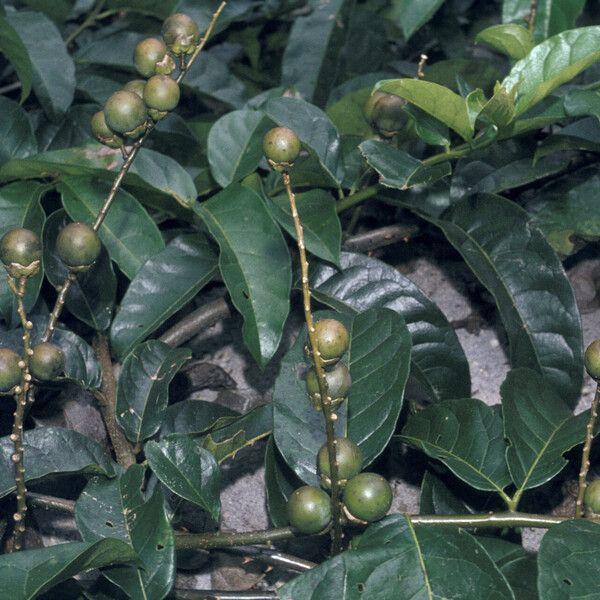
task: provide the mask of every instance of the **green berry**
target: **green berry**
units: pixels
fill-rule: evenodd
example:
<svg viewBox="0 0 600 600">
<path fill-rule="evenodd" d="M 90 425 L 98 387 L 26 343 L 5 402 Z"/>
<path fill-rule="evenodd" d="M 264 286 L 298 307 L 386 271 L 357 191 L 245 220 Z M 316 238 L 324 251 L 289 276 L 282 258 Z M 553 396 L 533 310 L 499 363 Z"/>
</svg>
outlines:
<svg viewBox="0 0 600 600">
<path fill-rule="evenodd" d="M 201 38 L 198 27 L 194 20 L 187 15 L 180 13 L 176 13 L 167 18 L 164 22 L 162 29 L 162 35 L 165 43 L 170 51 L 176 55 L 193 53 Z"/>
<path fill-rule="evenodd" d="M 57 378 L 63 372 L 65 363 L 65 358 L 62 350 L 52 343 L 47 342 L 43 342 L 33 347 L 33 353 L 29 360 L 29 368 L 32 375 L 39 381 L 51 381 Z"/>
<path fill-rule="evenodd" d="M 348 438 L 344 437 L 335 437 L 335 451 L 338 468 L 338 479 L 343 481 L 351 479 L 361 471 L 363 460 L 362 452 L 358 445 Z M 328 449 L 325 443 L 318 452 L 318 468 L 322 478 L 322 482 L 328 490 L 330 487 L 330 467 Z"/>
<path fill-rule="evenodd" d="M 326 361 L 331 361 L 338 360 L 347 350 L 349 346 L 349 335 L 347 329 L 340 321 L 333 319 L 321 319 L 315 325 L 315 331 L 317 346 L 322 359 Z"/>
<path fill-rule="evenodd" d="M 144 88 L 143 99 L 147 106 L 152 109 L 159 111 L 172 111 L 177 105 L 180 98 L 180 91 L 179 86 L 176 81 L 167 75 L 155 75 L 148 80 Z"/>
<path fill-rule="evenodd" d="M 584 362 L 586 370 L 591 377 L 597 381 L 600 381 L 600 339 L 597 339 L 590 344 L 585 351 Z"/>
<path fill-rule="evenodd" d="M 0 392 L 7 392 L 16 386 L 20 384 L 22 376 L 22 371 L 19 365 L 21 358 L 16 352 L 6 348 L 0 348 Z"/>
<path fill-rule="evenodd" d="M 351 375 L 346 365 L 339 361 L 333 368 L 324 372 L 326 382 L 329 395 L 333 399 L 346 397 L 351 385 Z M 307 390 L 310 396 L 316 396 L 320 401 L 320 394 L 317 375 L 313 366 L 307 373 L 306 378 L 306 384 Z"/>
<path fill-rule="evenodd" d="M 284 127 L 277 127 L 269 130 L 265 135 L 263 139 L 263 150 L 264 154 L 268 160 L 276 165 L 292 165 L 299 155 L 301 148 L 301 144 L 299 139 L 295 132 L 288 128 Z"/>
<path fill-rule="evenodd" d="M 101 250 L 101 242 L 96 232 L 87 224 L 79 222 L 75 222 L 68 225 L 62 229 L 57 238 L 56 245 L 56 251 L 63 262 L 69 267 L 74 269 L 81 268 L 86 268 L 90 266 L 95 262 L 99 255 Z"/>
<path fill-rule="evenodd" d="M 98 111 L 92 116 L 91 125 L 92 132 L 95 138 L 101 143 L 112 148 L 120 148 L 123 144 L 123 139 L 106 124 L 105 116 L 103 111 Z"/>
<path fill-rule="evenodd" d="M 407 113 L 403 110 L 407 102 L 404 99 L 392 94 L 385 94 L 377 100 L 373 108 L 372 115 L 372 122 L 376 129 L 383 135 L 389 137 L 399 132 L 405 125 L 408 119 Z"/>
<path fill-rule="evenodd" d="M 585 506 L 587 512 L 591 512 L 596 514 L 600 513 L 600 479 L 596 479 L 589 483 L 588 482 L 585 492 L 584 500 Z"/>
<path fill-rule="evenodd" d="M 134 93 L 138 95 L 139 97 L 143 99 L 143 91 L 146 84 L 146 80 L 138 79 L 129 81 L 123 88 L 123 89 Z"/>
<path fill-rule="evenodd" d="M 138 72 L 144 77 L 148 78 L 156 74 L 156 64 L 164 59 L 168 52 L 166 45 L 163 41 L 155 38 L 146 38 L 137 44 L 134 51 L 134 64 Z"/>
<path fill-rule="evenodd" d="M 108 99 L 104 107 L 104 113 L 107 125 L 113 130 L 118 133 L 127 135 L 144 125 L 147 118 L 147 111 L 145 103 L 136 93 L 126 90 L 119 90 L 111 95 Z"/>
<path fill-rule="evenodd" d="M 331 501 L 328 495 L 322 490 L 318 488 L 310 486 L 304 486 L 295 490 L 288 499 L 287 506 L 287 512 L 289 523 L 301 532 L 308 535 L 318 533 L 326 528 L 331 521 Z"/>
<path fill-rule="evenodd" d="M 344 504 L 349 513 L 354 517 L 363 521 L 370 522 L 379 520 L 386 515 L 391 506 L 393 493 L 390 486 L 386 479 L 375 473 L 365 472 L 357 475 L 349 480 L 344 488 L 343 499 Z"/>
<path fill-rule="evenodd" d="M 363 110 L 366 120 L 371 124 L 373 124 L 373 111 L 376 104 L 382 97 L 386 96 L 386 94 L 382 92 L 376 91 L 370 95 L 364 105 Z"/>
<path fill-rule="evenodd" d="M 33 263 L 41 260 L 42 251 L 40 239 L 33 231 L 22 228 L 15 228 L 7 232 L 0 241 L 0 258 L 5 266 L 9 267 L 15 265 L 25 268 L 29 267 Z"/>
</svg>

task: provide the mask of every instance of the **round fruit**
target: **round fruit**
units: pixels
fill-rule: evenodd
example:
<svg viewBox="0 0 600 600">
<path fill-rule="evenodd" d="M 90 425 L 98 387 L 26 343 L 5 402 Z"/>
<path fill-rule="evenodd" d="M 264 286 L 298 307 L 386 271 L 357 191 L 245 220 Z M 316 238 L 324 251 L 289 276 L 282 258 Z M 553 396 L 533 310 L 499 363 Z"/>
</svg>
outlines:
<svg viewBox="0 0 600 600">
<path fill-rule="evenodd" d="M 37 380 L 44 381 L 50 381 L 55 379 L 64 371 L 65 358 L 62 350 L 55 345 L 48 342 L 43 342 L 33 347 L 33 353 L 29 360 L 29 368 L 31 373 Z"/>
<path fill-rule="evenodd" d="M 373 111 L 375 106 L 380 99 L 386 95 L 386 94 L 382 92 L 376 91 L 368 97 L 363 109 L 364 114 L 367 121 L 371 124 L 373 124 Z"/>
<path fill-rule="evenodd" d="M 57 238 L 56 245 L 56 251 L 63 262 L 68 266 L 72 268 L 85 268 L 90 266 L 95 262 L 99 255 L 101 250 L 101 243 L 97 234 L 90 225 L 79 222 L 75 222 L 68 225 L 61 230 Z"/>
<path fill-rule="evenodd" d="M 0 348 L 0 392 L 7 392 L 21 383 L 22 371 L 19 365 L 21 358 L 16 352 L 6 348 Z"/>
<path fill-rule="evenodd" d="M 600 339 L 597 339 L 588 346 L 585 352 L 584 361 L 585 367 L 589 375 L 595 380 L 600 381 Z"/>
<path fill-rule="evenodd" d="M 22 228 L 16 228 L 7 232 L 0 241 L 0 258 L 7 267 L 13 264 L 25 267 L 29 266 L 36 261 L 40 261 L 42 252 L 40 239 L 33 231 Z"/>
<path fill-rule="evenodd" d="M 345 437 L 335 437 L 335 451 L 338 468 L 338 480 L 348 480 L 360 473 L 363 461 L 362 451 L 353 441 Z M 318 468 L 321 475 L 325 477 L 324 482 L 329 489 L 330 467 L 328 449 L 326 444 L 320 448 L 318 455 Z"/>
<path fill-rule="evenodd" d="M 179 86 L 176 81 L 167 75 L 155 75 L 148 80 L 144 88 L 143 97 L 144 101 L 149 108 L 161 111 L 172 111 L 177 105 L 180 98 L 180 91 Z"/>
<path fill-rule="evenodd" d="M 402 129 L 408 118 L 406 113 L 403 109 L 406 104 L 406 100 L 392 94 L 383 94 L 375 103 L 373 107 L 371 120 L 374 126 L 384 135 L 392 135 Z"/>
<path fill-rule="evenodd" d="M 120 148 L 123 144 L 123 139 L 106 124 L 105 116 L 103 111 L 98 111 L 92 116 L 91 123 L 91 127 L 93 135 L 98 141 L 107 146 L 113 148 Z"/>
<path fill-rule="evenodd" d="M 331 501 L 328 495 L 322 490 L 318 488 L 310 486 L 304 486 L 295 490 L 288 499 L 287 506 L 287 512 L 289 523 L 301 532 L 308 535 L 318 533 L 327 527 L 331 520 Z"/>
<path fill-rule="evenodd" d="M 263 151 L 267 159 L 273 163 L 290 165 L 298 158 L 301 148 L 301 144 L 299 139 L 295 132 L 288 128 L 284 127 L 277 127 L 269 130 L 265 135 L 263 139 Z"/>
<path fill-rule="evenodd" d="M 323 360 L 327 361 L 338 360 L 347 350 L 349 346 L 349 335 L 347 329 L 340 321 L 333 319 L 321 319 L 315 325 L 315 331 L 317 346 Z"/>
<path fill-rule="evenodd" d="M 332 369 L 324 372 L 329 396 L 333 399 L 340 398 L 344 398 L 347 394 L 351 386 L 351 375 L 346 365 L 339 361 Z M 316 396 L 320 399 L 320 394 L 317 375 L 313 366 L 307 373 L 306 378 L 306 385 L 309 395 Z"/>
<path fill-rule="evenodd" d="M 346 484 L 343 495 L 343 500 L 347 510 L 354 517 L 363 521 L 370 522 L 376 521 L 384 517 L 390 508 L 392 501 L 392 491 L 390 486 L 386 479 L 375 473 L 365 472 L 357 475 L 349 480 Z"/>
<path fill-rule="evenodd" d="M 138 79 L 129 81 L 123 88 L 123 89 L 134 93 L 138 95 L 139 97 L 143 99 L 143 91 L 146 84 L 146 80 Z"/>
<path fill-rule="evenodd" d="M 200 40 L 200 33 L 197 24 L 187 15 L 180 13 L 176 13 L 167 18 L 164 22 L 162 29 L 162 36 L 168 48 L 176 55 L 193 53 Z"/>
<path fill-rule="evenodd" d="M 600 513 L 600 479 L 596 479 L 589 483 L 588 484 L 585 491 L 584 501 L 586 510 L 597 514 Z"/>
<path fill-rule="evenodd" d="M 154 38 L 146 38 L 138 43 L 135 48 L 133 60 L 136 68 L 141 75 L 147 78 L 153 76 L 156 72 L 156 64 L 163 60 L 168 51 L 165 43 L 161 40 Z"/>
<path fill-rule="evenodd" d="M 147 110 L 143 100 L 136 93 L 126 90 L 119 90 L 111 95 L 108 99 L 104 107 L 104 113 L 107 125 L 113 130 L 118 133 L 125 134 L 132 132 L 143 125 L 147 118 Z"/>
</svg>

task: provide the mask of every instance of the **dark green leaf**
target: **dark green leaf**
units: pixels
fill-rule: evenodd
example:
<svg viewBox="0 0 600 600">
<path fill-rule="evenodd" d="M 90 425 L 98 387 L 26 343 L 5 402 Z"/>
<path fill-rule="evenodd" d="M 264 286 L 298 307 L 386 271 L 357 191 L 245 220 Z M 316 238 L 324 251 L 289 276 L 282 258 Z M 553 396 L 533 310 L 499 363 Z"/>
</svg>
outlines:
<svg viewBox="0 0 600 600">
<path fill-rule="evenodd" d="M 43 427 L 24 432 L 24 452 L 25 478 L 26 482 L 33 482 L 49 476 L 72 474 L 84 474 L 114 476 L 116 465 L 98 443 L 83 435 L 72 430 L 53 427 Z M 8 437 L 0 438 L 0 497 L 4 497 L 15 490 L 14 471 L 14 464 L 11 458 L 14 451 L 14 444 Z"/>
<path fill-rule="evenodd" d="M 192 400 L 183 400 L 169 406 L 166 411 L 160 432 L 162 437 L 170 434 L 179 433 L 184 433 L 201 434 L 213 428 L 220 419 L 224 417 L 234 417 L 238 415 L 230 409 L 215 402 L 191 399 Z"/>
<path fill-rule="evenodd" d="M 142 442 L 156 433 L 160 428 L 168 402 L 168 390 L 169 384 L 180 368 L 191 356 L 189 349 L 174 349 L 157 340 L 151 340 L 137 346 L 124 360 L 118 382 L 116 409 L 117 420 L 130 440 L 135 443 Z"/>
<path fill-rule="evenodd" d="M 271 436 L 267 444 L 265 455 L 265 488 L 267 499 L 267 505 L 270 519 L 272 524 L 276 527 L 283 527 L 289 524 L 287 514 L 287 500 L 293 491 L 303 484 L 295 475 L 287 465 L 277 449 Z"/>
<path fill-rule="evenodd" d="M 7 598 L 23 600 L 32 600 L 64 581 L 82 572 L 116 564 L 136 561 L 136 554 L 132 548 L 117 539 L 102 539 L 95 542 L 76 542 L 60 544 L 49 547 L 0 555 L 0 577 L 2 581 L 2 593 Z"/>
<path fill-rule="evenodd" d="M 0 114 L 4 115 L 0 124 L 0 165 L 13 158 L 24 158 L 37 152 L 37 142 L 35 138 L 31 122 L 28 115 L 20 105 L 7 98 L 0 97 Z M 1 42 L 1 16 L 0 18 L 0 44 Z"/>
<path fill-rule="evenodd" d="M 337 310 L 361 312 L 370 308 L 385 307 L 394 310 L 403 316 L 412 339 L 411 372 L 428 390 L 430 395 L 436 400 L 470 396 L 470 380 L 468 363 L 455 332 L 440 309 L 414 284 L 392 267 L 380 261 L 360 254 L 341 253 L 342 272 L 327 266 L 320 266 L 312 272 L 311 286 L 315 298 Z"/>
<path fill-rule="evenodd" d="M 445 0 L 393 0 L 388 16 L 393 20 L 399 24 L 407 40 L 426 23 L 430 20 L 442 5 Z"/>
<path fill-rule="evenodd" d="M 178 0 L 109 0 L 105 5 L 105 9 L 118 11 L 125 10 L 150 15 L 160 19 L 164 19 L 177 9 Z"/>
<path fill-rule="evenodd" d="M 289 297 L 291 285 L 291 269 L 289 253 L 281 232 L 258 195 L 254 191 L 237 184 L 233 184 L 206 202 L 194 205 L 194 208 L 220 246 L 219 267 L 234 305 L 244 317 L 243 334 L 246 345 L 259 365 L 264 368 L 279 346 L 284 324 L 289 311 Z"/>
<path fill-rule="evenodd" d="M 536 163 L 541 159 L 549 155 L 557 153 L 566 153 L 561 156 L 564 160 L 572 159 L 572 151 L 576 150 L 595 153 L 600 153 L 600 124 L 597 117 L 589 117 L 571 123 L 545 138 L 541 144 L 536 148 L 534 159 Z"/>
<path fill-rule="evenodd" d="M 534 45 L 532 36 L 528 29 L 513 23 L 495 25 L 487 28 L 478 33 L 475 39 L 476 42 L 488 44 L 497 50 L 513 59 L 518 60 L 523 58 L 530 52 Z"/>
<path fill-rule="evenodd" d="M 165 512 L 162 490 L 159 485 L 151 496 L 145 497 L 142 492 L 145 470 L 142 465 L 134 465 L 118 477 L 110 481 L 98 478 L 91 479 L 76 503 L 75 516 L 78 528 L 84 540 L 93 541 L 108 537 L 116 538 L 130 545 L 138 555 L 140 567 L 115 567 L 103 571 L 103 575 L 120 588 L 133 600 L 162 600 L 172 587 L 175 575 L 174 534 Z"/>
<path fill-rule="evenodd" d="M 372 86 L 353 91 L 338 100 L 327 108 L 327 113 L 340 135 L 345 136 L 353 135 L 362 139 L 372 134 L 372 130 L 364 114 L 364 107 L 371 93 Z"/>
<path fill-rule="evenodd" d="M 168 436 L 159 442 L 150 441 L 145 444 L 144 451 L 150 467 L 162 483 L 173 492 L 188 501 L 199 506 L 207 512 L 215 523 L 219 524 L 220 512 L 220 471 L 215 459 L 211 453 L 203 448 L 200 441 L 186 434 Z"/>
<path fill-rule="evenodd" d="M 473 512 L 468 505 L 458 498 L 449 487 L 445 485 L 442 481 L 428 470 L 424 476 L 421 485 L 421 489 L 419 509 L 421 514 L 442 515 L 448 515 L 455 514 L 464 515 Z"/>
<path fill-rule="evenodd" d="M 21 103 L 27 98 L 31 92 L 33 75 L 33 67 L 27 49 L 21 40 L 18 34 L 3 14 L 0 14 L 0 50 L 12 65 L 22 86 L 21 91 Z"/>
</svg>

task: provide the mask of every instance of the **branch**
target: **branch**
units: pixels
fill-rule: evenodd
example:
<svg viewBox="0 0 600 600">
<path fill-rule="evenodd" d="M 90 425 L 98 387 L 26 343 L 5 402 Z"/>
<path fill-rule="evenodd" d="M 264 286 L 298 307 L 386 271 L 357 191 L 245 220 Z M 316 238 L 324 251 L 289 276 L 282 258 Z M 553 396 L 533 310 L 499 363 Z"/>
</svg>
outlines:
<svg viewBox="0 0 600 600">
<path fill-rule="evenodd" d="M 292 555 L 280 552 L 273 548 L 266 546 L 242 546 L 238 547 L 231 547 L 223 549 L 224 552 L 244 557 L 261 562 L 286 568 L 290 570 L 301 572 L 309 570 L 317 566 L 317 564 Z"/>
<path fill-rule="evenodd" d="M 73 514 L 75 510 L 75 502 L 73 501 L 38 493 L 30 492 L 27 497 L 27 500 L 30 505 L 37 508 L 42 508 L 46 510 L 55 510 L 68 513 Z"/>
<path fill-rule="evenodd" d="M 415 226 L 397 224 L 383 227 L 358 234 L 347 238 L 342 245 L 343 250 L 354 252 L 367 252 L 402 241 L 406 242 L 412 238 L 419 232 L 419 228 Z"/>
<path fill-rule="evenodd" d="M 600 398 L 600 386 L 597 385 L 595 396 L 592 401 L 589 419 L 587 424 L 585 440 L 582 452 L 581 466 L 579 475 L 578 490 L 576 505 L 575 517 L 580 519 L 583 515 L 583 505 L 585 490 L 587 486 L 587 476 L 590 466 L 590 460 L 589 460 L 592 443 L 594 436 L 594 430 L 598 409 L 598 405 Z"/>
<path fill-rule="evenodd" d="M 262 544 L 285 540 L 297 537 L 299 535 L 292 527 L 284 527 L 264 530 L 245 532 L 221 532 L 223 531 L 195 534 L 177 534 L 175 540 L 176 550 L 207 549 L 213 549 L 234 546 L 240 546 L 252 544 Z"/>
</svg>

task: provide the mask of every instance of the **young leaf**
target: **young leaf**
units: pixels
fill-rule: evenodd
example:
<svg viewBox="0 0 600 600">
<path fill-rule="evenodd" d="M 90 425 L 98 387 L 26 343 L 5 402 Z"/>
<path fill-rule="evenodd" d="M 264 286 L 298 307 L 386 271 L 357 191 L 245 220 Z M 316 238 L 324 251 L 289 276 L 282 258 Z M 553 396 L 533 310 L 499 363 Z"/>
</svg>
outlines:
<svg viewBox="0 0 600 600">
<path fill-rule="evenodd" d="M 111 342 L 114 350 L 120 358 L 125 357 L 137 343 L 141 342 L 194 297 L 214 276 L 217 270 L 217 257 L 207 238 L 198 233 L 180 235 L 173 239 L 163 251 L 158 253 L 143 265 L 129 285 L 111 327 Z"/>
<path fill-rule="evenodd" d="M 234 305 L 244 317 L 243 334 L 246 345 L 259 365 L 263 368 L 276 351 L 280 342 L 284 324 L 289 311 L 289 297 L 291 285 L 291 269 L 289 253 L 281 232 L 258 195 L 253 191 L 238 184 L 233 184 L 206 202 L 196 204 L 194 208 L 220 246 L 219 267 Z"/>
<path fill-rule="evenodd" d="M 417 31 L 430 20 L 443 4 L 445 0 L 393 0 L 392 6 L 389 10 L 388 17 L 394 21 L 399 23 L 405 38 L 407 40 Z"/>
<path fill-rule="evenodd" d="M 14 68 L 21 85 L 21 92 L 20 103 L 24 102 L 30 94 L 32 85 L 33 73 L 33 67 L 27 49 L 21 40 L 18 34 L 8 21 L 4 14 L 0 14 L 0 50 L 5 56 Z"/>
<path fill-rule="evenodd" d="M 117 420 L 130 440 L 135 443 L 140 443 L 155 434 L 160 428 L 168 402 L 168 385 L 182 366 L 191 356 L 189 349 L 174 349 L 157 340 L 151 340 L 137 346 L 124 360 L 118 382 L 116 408 Z"/>
<path fill-rule="evenodd" d="M 20 159 L 37 153 L 37 141 L 34 134 L 32 124 L 28 113 L 17 103 L 7 98 L 0 97 L 0 112 L 4 117 L 0 124 L 0 166 L 12 158 Z M 0 45 L 1 43 L 1 18 L 0 16 Z"/>
<path fill-rule="evenodd" d="M 523 58 L 530 52 L 534 45 L 532 36 L 528 29 L 513 23 L 490 26 L 479 32 L 475 39 L 475 43 L 485 43 L 513 59 L 518 60 Z"/>
</svg>

